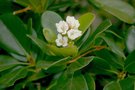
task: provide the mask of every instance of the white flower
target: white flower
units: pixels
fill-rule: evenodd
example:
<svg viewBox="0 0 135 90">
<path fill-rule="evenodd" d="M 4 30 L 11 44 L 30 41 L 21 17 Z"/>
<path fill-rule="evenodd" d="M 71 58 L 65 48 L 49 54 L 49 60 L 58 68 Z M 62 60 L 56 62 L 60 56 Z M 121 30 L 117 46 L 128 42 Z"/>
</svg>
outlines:
<svg viewBox="0 0 135 90">
<path fill-rule="evenodd" d="M 68 24 L 70 29 L 78 29 L 78 28 L 80 25 L 79 21 L 77 20 L 72 16 L 67 16 L 66 21 Z"/>
<path fill-rule="evenodd" d="M 69 39 L 74 40 L 82 35 L 82 31 L 81 31 L 77 29 L 72 29 L 68 31 L 67 34 Z"/>
<path fill-rule="evenodd" d="M 67 31 L 69 28 L 68 24 L 64 21 L 60 21 L 59 23 L 56 23 L 57 31 L 62 34 L 63 34 L 63 35 L 67 33 Z"/>
<path fill-rule="evenodd" d="M 61 34 L 59 34 L 58 33 L 57 38 L 55 41 L 57 46 L 61 46 L 66 47 L 68 44 L 68 39 L 65 35 L 63 38 Z"/>
</svg>

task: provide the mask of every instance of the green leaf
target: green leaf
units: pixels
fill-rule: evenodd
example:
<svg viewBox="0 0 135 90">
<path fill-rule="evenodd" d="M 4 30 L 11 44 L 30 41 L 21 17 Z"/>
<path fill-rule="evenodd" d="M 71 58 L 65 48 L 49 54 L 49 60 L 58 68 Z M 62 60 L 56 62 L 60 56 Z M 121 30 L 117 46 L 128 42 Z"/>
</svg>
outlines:
<svg viewBox="0 0 135 90">
<path fill-rule="evenodd" d="M 118 56 L 110 51 L 111 50 L 105 49 L 95 52 L 96 56 L 101 58 L 108 62 L 112 67 L 113 68 L 117 70 L 125 68 L 124 67 L 124 60 L 120 58 L 118 58 Z M 111 61 L 111 65 L 110 63 Z"/>
<path fill-rule="evenodd" d="M 0 14 L 8 13 L 13 11 L 14 10 L 10 7 L 14 6 L 12 5 L 12 1 L 10 0 L 0 0 Z"/>
<path fill-rule="evenodd" d="M 122 90 L 122 88 L 121 88 L 119 83 L 114 81 L 113 81 L 109 83 L 102 89 L 105 90 Z"/>
<path fill-rule="evenodd" d="M 135 88 L 134 89 L 135 85 L 135 79 L 130 77 L 128 77 L 124 79 L 119 82 L 122 89 L 123 90 L 134 90 Z"/>
<path fill-rule="evenodd" d="M 89 67 L 90 72 L 92 72 L 96 74 L 101 74 L 99 75 L 103 74 L 102 75 L 110 74 L 114 73 L 112 74 L 116 74 L 118 73 L 114 70 L 112 68 L 111 64 L 104 59 L 97 57 L 96 56 L 90 64 Z"/>
<path fill-rule="evenodd" d="M 0 47 L 1 47 L 10 53 L 10 52 L 13 53 L 20 54 L 21 55 L 25 55 L 25 50 L 24 49 L 15 37 L 10 31 L 2 22 L 1 20 L 0 22 L 0 28 L 1 26 L 0 31 Z"/>
<path fill-rule="evenodd" d="M 46 8 L 48 3 L 48 0 L 12 0 L 15 2 L 26 7 L 27 7 L 29 6 L 34 12 L 39 13 L 43 13 L 41 12 L 45 11 Z"/>
<path fill-rule="evenodd" d="M 126 39 L 126 44 L 128 51 L 129 52 L 133 52 L 131 51 L 135 50 L 135 26 L 131 26 L 129 29 Z"/>
<path fill-rule="evenodd" d="M 66 8 L 71 7 L 76 5 L 78 4 L 73 1 L 66 0 L 68 1 L 60 1 L 57 5 L 57 2 L 55 5 L 55 3 L 49 6 L 48 9 L 49 10 L 53 11 L 57 10 L 61 8 Z M 52 3 L 54 2 L 50 0 L 47 2 L 52 2 Z"/>
<path fill-rule="evenodd" d="M 57 30 L 55 24 L 62 20 L 62 18 L 56 13 L 51 11 L 47 11 L 43 13 L 41 17 L 41 23 L 43 27 L 44 28 L 46 29 L 43 30 L 44 34 L 45 37 L 48 42 L 54 42 L 56 40 L 57 34 Z M 47 30 L 45 34 L 45 32 L 44 30 L 46 30 Z"/>
<path fill-rule="evenodd" d="M 96 90 L 96 88 L 94 78 L 90 75 L 91 74 L 85 73 L 84 77 L 85 77 L 89 90 Z"/>
<path fill-rule="evenodd" d="M 125 59 L 126 58 L 121 48 L 116 45 L 114 41 L 104 36 L 101 36 L 101 37 L 107 44 L 110 48 L 112 52 L 113 52 L 119 56 L 123 57 Z"/>
<path fill-rule="evenodd" d="M 95 17 L 96 16 L 92 13 L 87 13 L 79 17 L 79 19 L 78 19 L 80 24 L 79 29 L 80 30 L 84 33 L 92 23 L 94 21 Z"/>
<path fill-rule="evenodd" d="M 100 8 L 115 16 L 119 19 L 127 23 L 130 23 L 131 24 L 135 22 L 135 9 L 129 4 L 124 1 L 120 0 L 94 0 L 95 6 L 97 4 L 99 7 Z M 88 0 L 92 2 L 94 1 L 92 0 Z"/>
<path fill-rule="evenodd" d="M 19 62 L 19 61 L 9 56 L 1 55 L 0 56 L 0 72 L 8 69 L 13 67 L 17 65 L 22 65 L 20 64 L 25 65 L 26 63 Z"/>
<path fill-rule="evenodd" d="M 91 61 L 95 58 L 92 56 L 90 57 L 83 57 L 74 62 L 69 65 L 67 69 L 69 73 L 70 72 L 74 72 L 83 68 L 89 64 L 91 62 L 93 62 Z"/>
<path fill-rule="evenodd" d="M 75 46 L 76 44 L 79 49 L 87 39 L 89 36 L 91 32 L 91 29 L 89 29 L 79 38 L 80 39 L 76 41 L 75 44 Z"/>
<path fill-rule="evenodd" d="M 76 56 L 78 52 L 78 48 L 74 45 L 71 45 L 70 47 L 70 45 L 66 47 L 60 47 L 60 48 L 56 46 L 52 45 L 49 45 L 49 50 L 56 56 L 65 56 L 63 57 L 70 56 Z"/>
<path fill-rule="evenodd" d="M 49 54 L 51 53 L 48 51 L 48 44 L 45 42 L 35 37 L 28 35 L 27 36 L 40 48 L 44 53 Z"/>
<path fill-rule="evenodd" d="M 135 73 L 135 59 L 134 61 L 135 55 L 135 51 L 134 51 L 128 55 L 126 60 L 125 61 L 125 70 L 129 72 L 130 73 Z"/>
<path fill-rule="evenodd" d="M 102 33 L 111 26 L 111 22 L 108 20 L 104 20 L 106 21 L 102 22 L 92 34 L 93 35 L 90 35 L 81 47 L 81 49 L 80 47 L 81 53 L 82 53 L 88 50 L 89 48 L 90 50 L 90 47 L 93 42 L 96 38 L 100 36 L 101 32 Z"/>
<path fill-rule="evenodd" d="M 0 77 L 0 88 L 4 88 L 14 85 L 15 82 L 19 79 L 23 78 L 27 75 L 27 71 L 28 72 L 26 67 L 25 67 L 20 66 L 16 67 L 9 72 Z"/>
<path fill-rule="evenodd" d="M 8 29 L 15 37 L 19 42 L 26 51 L 27 49 L 27 52 L 29 52 L 30 46 L 30 41 L 28 37 L 25 35 L 28 34 L 28 31 L 25 25 L 21 20 L 21 19 L 11 13 L 7 14 L 4 14 L 0 16 L 0 18 Z"/>
<path fill-rule="evenodd" d="M 78 51 L 78 48 L 76 46 L 72 45 L 67 47 L 61 48 L 59 48 L 56 46 L 48 44 L 41 40 L 32 36 L 28 35 L 28 37 L 32 39 L 32 41 L 34 41 L 37 46 L 45 53 L 49 55 L 58 56 L 65 56 L 63 57 L 69 56 L 73 56 L 77 55 Z"/>
<path fill-rule="evenodd" d="M 46 70 L 50 69 L 48 70 L 53 72 L 54 71 L 55 72 L 59 70 L 57 69 L 62 69 L 58 67 L 65 66 L 66 66 L 67 63 L 70 59 L 70 57 L 63 58 L 59 60 L 58 60 L 55 58 L 58 58 L 53 56 L 54 59 L 56 59 L 57 60 L 53 60 L 51 58 L 48 60 L 49 59 L 45 60 L 39 60 L 37 63 L 37 68 L 41 68 L 45 70 Z M 53 69 L 54 69 L 54 70 L 53 71 Z"/>
<path fill-rule="evenodd" d="M 69 75 L 66 73 L 65 73 L 61 75 L 57 81 L 56 85 L 53 86 L 47 89 L 48 90 L 89 90 L 87 86 L 86 80 L 85 79 L 83 75 L 79 73 L 74 73 L 73 75 Z"/>
<path fill-rule="evenodd" d="M 57 38 L 55 33 L 51 30 L 46 28 L 44 28 L 43 31 L 44 36 L 46 40 L 50 43 L 55 43 L 56 38 Z"/>
<path fill-rule="evenodd" d="M 27 82 L 28 83 L 29 82 L 38 80 L 47 76 L 44 72 L 40 71 L 41 72 L 34 73 L 30 76 L 28 77 Z"/>
<path fill-rule="evenodd" d="M 62 18 L 56 13 L 51 11 L 47 11 L 43 13 L 41 19 L 41 23 L 44 29 L 45 28 L 49 28 L 47 29 L 51 30 L 56 34 L 57 34 L 57 30 L 55 24 L 62 20 Z"/>
<path fill-rule="evenodd" d="M 21 5 L 25 6 L 29 6 L 30 4 L 29 0 L 26 1 L 22 0 L 12 0 L 15 2 Z"/>
</svg>

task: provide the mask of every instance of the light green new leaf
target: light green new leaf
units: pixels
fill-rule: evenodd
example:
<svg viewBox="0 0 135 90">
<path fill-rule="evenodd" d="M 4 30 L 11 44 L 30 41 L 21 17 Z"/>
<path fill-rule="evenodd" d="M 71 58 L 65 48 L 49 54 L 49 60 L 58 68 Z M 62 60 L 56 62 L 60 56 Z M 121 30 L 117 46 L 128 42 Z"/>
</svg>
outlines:
<svg viewBox="0 0 135 90">
<path fill-rule="evenodd" d="M 125 70 L 131 73 L 135 73 L 135 51 L 134 51 L 128 55 L 126 60 L 125 61 Z"/>
<path fill-rule="evenodd" d="M 51 30 L 56 33 L 57 31 L 55 24 L 62 20 L 62 19 L 57 13 L 50 11 L 45 11 L 42 15 L 41 19 L 41 23 L 43 27 L 43 28 L 47 28 Z"/>
<path fill-rule="evenodd" d="M 15 82 L 19 79 L 23 78 L 27 75 L 27 71 L 28 72 L 26 67 L 19 66 L 17 67 L 16 67 L 6 74 L 2 75 L 0 78 L 0 88 L 4 88 L 14 85 Z"/>
<path fill-rule="evenodd" d="M 78 18 L 80 24 L 79 29 L 80 30 L 84 33 L 92 23 L 94 21 L 95 17 L 96 16 L 92 13 L 87 13 L 83 15 Z"/>
<path fill-rule="evenodd" d="M 121 20 L 127 23 L 130 23 L 131 24 L 135 22 L 135 9 L 129 4 L 124 1 L 120 0 L 96 0 L 92 1 L 94 0 L 88 0 L 94 3 L 96 4 L 94 5 L 96 5 L 100 8 L 115 16 Z"/>
<path fill-rule="evenodd" d="M 43 34 L 46 40 L 50 43 L 55 43 L 56 38 L 57 38 L 55 33 L 51 30 L 46 28 L 43 29 Z"/>
<path fill-rule="evenodd" d="M 60 47 L 60 48 L 56 46 L 52 45 L 49 45 L 49 50 L 56 56 L 65 56 L 63 57 L 70 56 L 76 56 L 78 52 L 78 48 L 74 45 L 71 45 L 70 47 L 70 45 L 66 47 Z"/>
<path fill-rule="evenodd" d="M 74 72 L 83 68 L 89 64 L 91 61 L 92 63 L 92 61 L 94 57 L 92 56 L 90 57 L 83 57 L 74 62 L 70 64 L 68 68 L 67 67 L 68 72 Z"/>
<path fill-rule="evenodd" d="M 30 37 L 34 43 L 45 53 L 49 55 L 58 56 L 65 56 L 63 57 L 69 56 L 73 56 L 77 55 L 78 51 L 78 48 L 77 47 L 73 45 L 69 46 L 62 48 L 64 47 L 58 48 L 57 46 L 48 44 L 43 41 L 39 39 L 28 35 L 29 39 Z"/>
<path fill-rule="evenodd" d="M 84 77 L 85 77 L 89 90 L 96 90 L 95 82 L 93 77 L 88 73 L 85 73 Z"/>
<path fill-rule="evenodd" d="M 135 50 L 135 26 L 131 26 L 129 29 L 128 34 L 126 38 L 126 44 L 128 51 L 129 52 L 133 52 L 131 51 Z"/>
<path fill-rule="evenodd" d="M 10 31 L 4 24 L 1 20 L 0 22 L 0 28 L 1 26 L 0 31 L 0 47 L 4 49 L 10 53 L 10 52 L 13 53 L 20 54 L 21 55 L 25 55 L 25 50 L 24 49 L 15 37 Z"/>
<path fill-rule="evenodd" d="M 0 56 L 0 72 L 8 69 L 13 67 L 17 65 L 22 65 L 20 64 L 25 65 L 26 63 L 19 62 L 19 61 L 9 56 L 1 55 Z"/>
<path fill-rule="evenodd" d="M 75 73 L 72 75 L 67 75 L 69 74 L 65 72 L 65 73 L 62 74 L 57 81 L 57 83 L 53 86 L 47 89 L 48 90 L 89 90 L 85 79 L 83 75 L 79 73 Z"/>
<path fill-rule="evenodd" d="M 102 89 L 105 90 L 122 90 L 122 88 L 121 88 L 119 83 L 114 81 L 113 81 L 109 83 Z"/>
<path fill-rule="evenodd" d="M 44 30 L 47 30 L 48 33 L 46 33 L 45 32 L 46 31 L 43 31 L 44 33 L 44 35 L 47 41 L 50 42 L 54 42 L 57 36 L 57 30 L 55 24 L 56 26 L 56 22 L 57 23 L 63 19 L 56 13 L 51 11 L 47 11 L 43 13 L 41 17 L 41 23 L 43 28 L 46 28 Z M 49 32 L 49 34 L 50 34 L 52 35 L 47 35 Z M 52 31 L 49 31 L 50 30 Z"/>
</svg>

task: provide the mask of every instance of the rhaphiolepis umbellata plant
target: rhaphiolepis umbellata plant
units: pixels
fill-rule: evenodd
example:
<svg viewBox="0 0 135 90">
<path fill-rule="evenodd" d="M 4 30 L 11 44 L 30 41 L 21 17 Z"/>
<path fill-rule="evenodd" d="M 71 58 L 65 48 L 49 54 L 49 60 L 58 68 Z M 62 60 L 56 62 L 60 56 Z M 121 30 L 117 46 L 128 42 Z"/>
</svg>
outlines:
<svg viewBox="0 0 135 90">
<path fill-rule="evenodd" d="M 0 90 L 134 90 L 135 86 L 135 32 L 135 13 L 134 4 L 131 5 L 127 2 L 120 0 L 89 0 L 85 1 L 73 0 L 32 0 L 0 0 L 0 47 L 2 52 L 0 56 Z M 97 19 L 101 19 L 102 16 L 104 20 L 99 20 L 100 24 L 95 26 Z M 82 2 L 87 3 L 85 8 L 81 3 Z M 92 8 L 94 10 L 89 11 L 88 8 Z M 17 9 L 24 7 L 24 9 L 19 10 Z M 75 7 L 77 7 L 78 12 L 77 12 Z M 130 1 L 134 3 L 134 0 Z M 79 13 L 77 17 L 75 15 Z M 81 9 L 83 7 L 84 11 Z M 113 17 L 114 15 L 117 19 Z"/>
</svg>

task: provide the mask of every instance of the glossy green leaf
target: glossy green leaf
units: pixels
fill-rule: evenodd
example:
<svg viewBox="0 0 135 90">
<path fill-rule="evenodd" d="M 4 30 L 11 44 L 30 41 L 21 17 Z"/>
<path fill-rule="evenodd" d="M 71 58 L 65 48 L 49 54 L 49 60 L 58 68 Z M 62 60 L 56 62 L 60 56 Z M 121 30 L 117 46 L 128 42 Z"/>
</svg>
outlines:
<svg viewBox="0 0 135 90">
<path fill-rule="evenodd" d="M 135 79 L 130 77 L 128 77 L 124 79 L 119 82 L 122 89 L 123 90 L 134 90 L 135 88 Z"/>
<path fill-rule="evenodd" d="M 23 78 L 27 75 L 27 71 L 28 72 L 26 67 L 19 66 L 17 67 L 16 67 L 6 74 L 0 77 L 0 88 L 3 88 L 8 87 L 14 85 L 15 82 L 19 79 Z"/>
<path fill-rule="evenodd" d="M 22 65 L 20 64 L 25 65 L 26 63 L 19 62 L 19 61 L 9 56 L 1 55 L 0 56 L 0 72 L 8 69 L 13 67 L 17 65 Z"/>
<path fill-rule="evenodd" d="M 25 50 L 29 50 L 30 46 L 30 42 L 29 44 L 30 41 L 28 37 L 25 35 L 29 33 L 25 25 L 21 20 L 21 19 L 16 16 L 12 14 L 4 14 L 0 16 L 0 18 L 8 29 L 16 38 L 18 40 Z"/>
<path fill-rule="evenodd" d="M 94 3 L 98 5 L 98 7 L 102 9 L 115 16 L 121 20 L 127 23 L 131 23 L 131 24 L 135 22 L 135 9 L 129 4 L 124 1 L 120 0 L 94 0 L 94 1 Z M 93 2 L 92 0 L 88 0 L 92 2 Z"/>
<path fill-rule="evenodd" d="M 90 75 L 91 74 L 85 73 L 84 77 L 85 77 L 89 90 L 96 90 L 96 88 L 94 78 Z"/>
<path fill-rule="evenodd" d="M 119 83 L 114 81 L 113 81 L 109 83 L 104 87 L 104 89 L 102 90 L 122 90 L 122 88 L 121 88 Z"/>
<path fill-rule="evenodd" d="M 76 41 L 75 44 L 76 44 L 79 49 L 87 39 L 89 36 L 91 32 L 91 29 L 89 29 L 79 38 L 80 39 Z"/>
<path fill-rule="evenodd" d="M 64 58 L 63 58 L 59 60 L 55 59 L 57 60 L 50 60 L 52 59 L 47 60 L 49 59 L 45 60 L 41 60 L 37 62 L 37 68 L 41 68 L 45 70 L 46 70 L 52 67 L 57 67 L 57 66 L 66 65 L 66 62 L 69 61 L 70 58 L 68 57 Z M 54 59 L 56 58 L 54 57 L 53 57 Z M 54 69 L 55 69 L 56 68 L 54 68 Z"/>
<path fill-rule="evenodd" d="M 48 44 L 41 40 L 35 37 L 28 35 L 27 36 L 38 46 L 44 53 L 49 54 L 48 48 Z"/>
<path fill-rule="evenodd" d="M 111 26 L 111 22 L 108 20 L 106 20 L 102 22 L 92 34 L 92 35 L 87 38 L 87 39 L 81 47 L 80 49 L 82 53 L 83 52 L 84 52 L 88 50 L 89 48 L 90 50 L 90 47 L 93 42 L 96 38 L 100 36 L 100 34 L 104 32 L 106 30 Z"/>
<path fill-rule="evenodd" d="M 122 88 L 121 88 L 119 83 L 114 81 L 113 81 L 109 83 L 104 87 L 104 89 L 102 90 L 122 90 Z"/>
<path fill-rule="evenodd" d="M 90 64 L 89 67 L 90 72 L 92 72 L 96 74 L 101 74 L 99 75 L 103 74 L 101 75 L 109 74 L 113 74 L 111 73 L 117 74 L 117 72 L 113 70 L 112 71 L 112 67 L 110 63 L 111 62 L 108 62 L 104 59 L 97 57 L 96 56 Z"/>
<path fill-rule="evenodd" d="M 60 48 L 56 47 L 58 46 L 50 45 L 39 39 L 32 36 L 27 35 L 29 36 L 28 37 L 32 39 L 39 48 L 44 52 L 49 55 L 52 55 L 57 56 L 55 55 L 60 56 L 65 56 L 63 57 L 69 56 L 73 56 L 77 55 L 78 52 L 78 48 L 75 46 L 74 45 L 62 48 Z"/>
<path fill-rule="evenodd" d="M 1 20 L 0 22 L 0 28 L 1 26 L 0 31 L 0 47 L 1 47 L 7 51 L 10 52 L 22 55 L 25 55 L 25 50 L 24 49 L 15 37 L 10 31 L 4 24 Z"/>
<path fill-rule="evenodd" d="M 91 25 L 95 18 L 95 15 L 92 13 L 87 13 L 79 17 L 79 19 L 78 19 L 80 24 L 79 29 L 80 30 L 84 33 L 89 27 Z"/>
<path fill-rule="evenodd" d="M 129 52 L 133 52 L 131 51 L 135 50 L 135 26 L 131 26 L 129 29 L 126 39 L 126 45 Z"/>
<path fill-rule="evenodd" d="M 135 56 L 135 51 L 134 51 L 128 55 L 126 60 L 125 61 L 125 70 L 131 73 L 135 73 L 135 58 L 134 60 Z"/>
<path fill-rule="evenodd" d="M 87 86 L 86 80 L 85 79 L 83 75 L 79 73 L 75 73 L 72 75 L 67 75 L 67 73 L 65 73 L 61 75 L 57 81 L 56 85 L 55 85 L 52 87 L 46 90 L 89 90 Z"/>
<path fill-rule="evenodd" d="M 109 38 L 108 38 L 104 36 L 100 37 L 106 42 L 109 47 L 110 47 L 111 51 L 120 56 L 124 58 L 125 59 L 126 58 L 122 50 L 119 46 L 118 47 L 116 43 L 115 45 L 115 42 Z"/>
<path fill-rule="evenodd" d="M 41 72 L 34 73 L 30 76 L 28 77 L 27 82 L 35 81 L 45 77 L 47 76 L 44 72 L 40 71 Z"/>
<path fill-rule="evenodd" d="M 94 57 L 92 56 L 90 57 L 83 57 L 74 62 L 69 65 L 67 69 L 69 73 L 70 72 L 74 72 L 83 68 L 89 64 L 91 61 L 92 63 L 92 61 Z"/>
<path fill-rule="evenodd" d="M 110 63 L 111 61 L 111 64 L 110 64 L 114 69 L 118 70 L 119 69 L 123 69 L 124 67 L 124 60 L 120 58 L 118 58 L 116 54 L 112 53 L 111 51 L 107 49 L 105 49 L 95 52 L 96 56 L 97 56 L 103 59 L 107 62 Z"/>
</svg>

